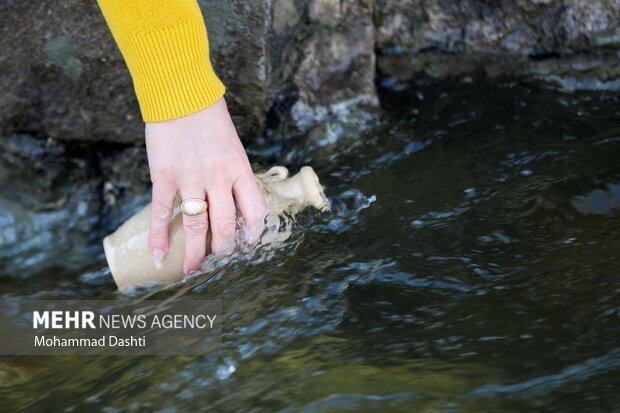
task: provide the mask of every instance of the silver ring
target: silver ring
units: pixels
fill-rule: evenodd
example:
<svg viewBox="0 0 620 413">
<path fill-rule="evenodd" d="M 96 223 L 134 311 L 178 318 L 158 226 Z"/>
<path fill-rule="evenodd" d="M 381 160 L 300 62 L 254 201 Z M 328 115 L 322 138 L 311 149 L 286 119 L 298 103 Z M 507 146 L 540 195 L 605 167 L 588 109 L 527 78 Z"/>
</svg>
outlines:
<svg viewBox="0 0 620 413">
<path fill-rule="evenodd" d="M 180 206 L 180 210 L 184 215 L 193 216 L 197 216 L 202 214 L 207 211 L 208 205 L 206 201 L 202 199 L 196 198 L 188 198 L 183 200 Z"/>
</svg>

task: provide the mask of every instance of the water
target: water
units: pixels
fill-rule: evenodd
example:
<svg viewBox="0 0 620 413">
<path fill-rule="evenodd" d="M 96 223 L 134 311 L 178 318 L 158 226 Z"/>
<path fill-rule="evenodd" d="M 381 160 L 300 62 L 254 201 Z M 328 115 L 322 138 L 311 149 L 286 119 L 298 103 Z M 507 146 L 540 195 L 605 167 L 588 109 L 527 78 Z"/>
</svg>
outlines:
<svg viewBox="0 0 620 413">
<path fill-rule="evenodd" d="M 4 357 L 0 366 L 0 394 L 4 411 L 54 411 L 263 412 L 465 412 L 620 411 L 620 276 L 620 100 L 611 93 L 563 94 L 508 80 L 491 83 L 466 79 L 449 83 L 422 83 L 382 94 L 386 109 L 380 124 L 364 132 L 334 127 L 340 138 L 329 137 L 305 152 L 286 153 L 270 148 L 253 147 L 251 153 L 269 153 L 265 162 L 286 158 L 314 165 L 334 206 L 332 213 L 306 212 L 299 217 L 297 230 L 281 249 L 258 260 L 232 262 L 175 287 L 136 291 L 139 298 L 182 297 L 200 299 L 222 298 L 225 312 L 222 352 L 204 357 Z M 31 298 L 118 299 L 100 251 L 92 254 L 79 271 L 59 268 L 32 277 L 10 274 L 2 278 L 3 296 Z"/>
</svg>

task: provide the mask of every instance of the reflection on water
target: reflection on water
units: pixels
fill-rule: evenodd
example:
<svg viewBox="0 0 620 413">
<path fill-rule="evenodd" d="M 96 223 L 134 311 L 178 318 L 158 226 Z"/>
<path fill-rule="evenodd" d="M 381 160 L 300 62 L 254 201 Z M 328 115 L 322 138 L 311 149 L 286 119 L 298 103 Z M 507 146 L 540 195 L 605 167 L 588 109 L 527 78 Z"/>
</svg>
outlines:
<svg viewBox="0 0 620 413">
<path fill-rule="evenodd" d="M 5 358 L 0 368 L 0 395 L 7 410 L 44 411 L 53 406 L 60 411 L 194 411 L 205 408 L 220 412 L 467 411 L 610 411 L 620 408 L 616 382 L 620 374 L 620 257 L 620 137 L 620 101 L 612 94 L 561 94 L 509 81 L 492 84 L 467 80 L 462 82 L 415 85 L 401 92 L 384 92 L 386 112 L 380 125 L 363 133 L 340 128 L 341 137 L 294 156 L 265 148 L 252 148 L 252 153 L 269 153 L 268 164 L 278 156 L 313 164 L 326 187 L 334 209 L 325 215 L 309 211 L 298 217 L 295 233 L 276 251 L 257 252 L 256 260 L 241 259 L 212 266 L 209 273 L 167 288 L 135 291 L 135 298 L 185 297 L 198 299 L 223 298 L 225 314 L 222 352 L 203 357 L 39 357 Z M 99 251 L 81 271 L 59 269 L 31 280 L 15 275 L 2 281 L 5 296 L 48 298 L 107 299 L 118 297 Z"/>
</svg>

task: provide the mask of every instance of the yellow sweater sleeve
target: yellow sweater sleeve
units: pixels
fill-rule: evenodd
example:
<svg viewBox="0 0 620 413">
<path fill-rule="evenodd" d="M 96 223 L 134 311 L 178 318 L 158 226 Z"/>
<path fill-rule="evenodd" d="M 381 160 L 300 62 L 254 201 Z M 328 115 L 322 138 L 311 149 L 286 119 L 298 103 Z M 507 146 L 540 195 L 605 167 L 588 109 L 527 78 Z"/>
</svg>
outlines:
<svg viewBox="0 0 620 413">
<path fill-rule="evenodd" d="M 177 118 L 204 109 L 224 95 L 225 87 L 216 75 L 210 63 L 208 39 L 202 14 L 196 0 L 98 0 L 100 8 L 125 60 L 131 74 L 144 122 L 156 122 Z"/>
</svg>

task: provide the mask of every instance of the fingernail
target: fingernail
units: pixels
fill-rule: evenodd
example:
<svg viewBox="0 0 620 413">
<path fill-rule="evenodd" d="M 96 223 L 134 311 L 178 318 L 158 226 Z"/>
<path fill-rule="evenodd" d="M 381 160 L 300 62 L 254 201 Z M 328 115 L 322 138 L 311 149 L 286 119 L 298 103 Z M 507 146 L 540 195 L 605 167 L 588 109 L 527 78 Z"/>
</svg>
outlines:
<svg viewBox="0 0 620 413">
<path fill-rule="evenodd" d="M 264 232 L 265 232 L 266 226 L 265 224 L 261 223 L 262 224 L 257 224 L 252 227 L 252 238 L 251 242 L 253 245 L 258 243 L 260 240 Z"/>
<path fill-rule="evenodd" d="M 163 261 L 164 257 L 165 257 L 166 253 L 163 249 L 154 249 L 152 252 L 152 254 L 156 260 L 160 262 Z"/>
</svg>

